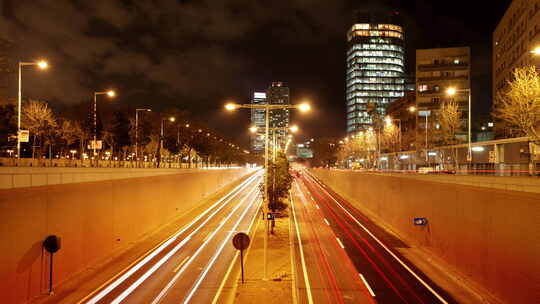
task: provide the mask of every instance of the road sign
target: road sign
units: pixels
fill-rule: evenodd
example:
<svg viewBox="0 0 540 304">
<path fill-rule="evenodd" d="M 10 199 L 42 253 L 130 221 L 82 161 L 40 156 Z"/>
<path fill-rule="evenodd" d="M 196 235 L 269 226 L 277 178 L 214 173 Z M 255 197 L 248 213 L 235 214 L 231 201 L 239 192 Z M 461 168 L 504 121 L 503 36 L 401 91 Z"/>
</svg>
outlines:
<svg viewBox="0 0 540 304">
<path fill-rule="evenodd" d="M 241 232 L 236 234 L 233 238 L 232 243 L 233 241 L 233 245 L 237 250 L 241 250 L 240 251 L 241 275 L 242 283 L 244 283 L 244 279 L 243 258 L 243 250 L 247 249 L 249 245 L 250 241 L 250 239 L 248 235 L 244 233 Z"/>
<path fill-rule="evenodd" d="M 424 226 L 427 225 L 428 221 L 427 218 L 414 218 L 414 225 L 420 226 Z"/>
<path fill-rule="evenodd" d="M 19 141 L 22 142 L 29 142 L 29 130 L 19 130 Z"/>
<path fill-rule="evenodd" d="M 233 241 L 233 246 L 238 250 L 245 250 L 249 246 L 250 240 L 249 236 L 247 234 L 243 233 L 237 233 L 233 238 L 232 243 Z"/>
</svg>

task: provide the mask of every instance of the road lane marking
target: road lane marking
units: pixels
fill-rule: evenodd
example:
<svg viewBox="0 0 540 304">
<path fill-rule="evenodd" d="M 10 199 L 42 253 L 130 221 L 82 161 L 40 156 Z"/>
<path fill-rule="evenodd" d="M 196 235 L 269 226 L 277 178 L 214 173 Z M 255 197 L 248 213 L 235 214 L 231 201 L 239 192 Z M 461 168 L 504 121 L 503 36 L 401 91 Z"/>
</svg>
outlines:
<svg viewBox="0 0 540 304">
<path fill-rule="evenodd" d="M 307 271 L 303 249 L 300 233 L 295 211 L 293 197 L 292 199 L 292 195 L 290 195 L 291 199 L 291 204 L 294 222 L 295 222 L 296 232 L 298 240 L 302 267 L 303 268 L 303 272 L 304 280 L 306 284 L 306 289 L 308 301 L 309 304 L 313 304 L 313 300 L 311 292 L 311 289 L 308 276 Z M 301 194 L 301 191 L 297 183 L 296 185 L 298 190 Z"/>
<path fill-rule="evenodd" d="M 341 248 L 344 249 L 345 248 L 343 244 L 339 238 L 337 236 L 336 239 L 338 242 Z"/>
<path fill-rule="evenodd" d="M 128 296 L 139 286 L 150 276 L 160 267 L 166 262 L 184 245 L 189 241 L 190 237 L 187 237 L 170 251 L 161 259 L 155 264 L 124 291 L 116 298 L 110 304 L 118 304 L 124 300 Z"/>
<path fill-rule="evenodd" d="M 423 285 L 438 299 L 443 303 L 447 304 L 448 302 L 441 296 L 430 286 L 421 278 L 409 267 L 398 257 L 386 246 L 369 230 L 361 223 L 341 204 L 326 190 L 321 187 L 328 196 L 342 209 L 348 214 L 350 218 L 354 221 L 367 233 L 383 248 L 397 261 L 410 273 Z M 312 178 L 315 180 L 319 183 L 321 183 L 316 178 Z"/>
<path fill-rule="evenodd" d="M 203 272 L 200 276 L 183 302 L 184 303 L 189 303 L 191 299 L 206 276 L 219 256 L 220 256 L 225 246 L 229 241 L 233 233 L 242 221 L 245 216 L 247 212 L 253 205 L 257 200 L 256 196 L 249 205 L 245 208 L 240 217 L 234 225 L 233 229 L 225 238 L 221 245 L 216 252 L 208 264 Z M 254 216 L 257 216 L 256 212 Z"/>
<path fill-rule="evenodd" d="M 101 291 L 86 303 L 89 304 L 94 304 L 100 301 L 105 296 L 121 284 L 134 273 L 151 260 L 158 254 L 171 244 L 175 240 L 214 208 L 222 202 L 226 200 L 225 204 L 212 214 L 209 218 L 214 216 L 220 209 L 237 195 L 244 188 L 258 177 L 259 173 L 257 173 L 247 179 L 217 201 L 198 216 L 189 224 L 183 228 L 182 228 L 169 238 L 164 240 L 148 251 L 143 255 L 114 276 L 108 280 L 78 302 L 78 304 L 82 303 L 94 295 L 100 290 Z M 101 289 L 105 287 L 106 285 L 108 287 L 102 290 Z M 200 225 L 204 225 L 205 221 Z M 113 283 L 109 285 L 112 281 Z"/>
<path fill-rule="evenodd" d="M 372 289 L 365 278 L 360 272 L 359 275 L 361 279 L 367 288 L 372 297 L 376 297 L 376 296 Z"/>
<path fill-rule="evenodd" d="M 218 301 L 225 284 L 228 278 L 228 277 L 232 271 L 232 269 L 236 262 L 239 256 L 239 251 L 236 251 L 235 255 L 220 285 L 212 302 L 212 304 L 216 304 Z M 255 221 L 258 217 L 258 213 L 257 211 L 251 222 L 247 230 L 247 233 L 250 234 L 251 229 Z M 246 263 L 248 257 L 250 252 L 251 246 L 247 249 L 244 259 L 244 263 Z M 259 222 L 257 222 L 257 224 L 251 234 L 253 239 L 258 228 Z M 262 200 L 260 200 L 259 207 L 258 205 L 257 210 L 261 209 Z"/>
<path fill-rule="evenodd" d="M 166 286 L 152 302 L 152 304 L 159 303 L 161 300 L 178 279 L 180 276 L 187 268 L 200 253 L 206 246 L 213 237 L 223 227 L 224 223 L 221 223 L 212 233 L 210 238 L 200 246 L 190 259 L 183 266 Z M 241 200 L 237 205 L 226 218 L 229 219 L 238 209 L 247 198 L 250 197 L 253 192 L 258 189 L 255 185 L 252 190 L 244 197 Z"/>
<path fill-rule="evenodd" d="M 183 261 L 173 270 L 173 271 L 175 274 L 186 261 L 187 263 L 187 261 L 190 257 L 191 256 L 186 256 L 188 257 L 185 257 Z"/>
<path fill-rule="evenodd" d="M 326 218 L 324 218 L 325 223 L 329 226 L 330 226 L 330 224 Z"/>
</svg>

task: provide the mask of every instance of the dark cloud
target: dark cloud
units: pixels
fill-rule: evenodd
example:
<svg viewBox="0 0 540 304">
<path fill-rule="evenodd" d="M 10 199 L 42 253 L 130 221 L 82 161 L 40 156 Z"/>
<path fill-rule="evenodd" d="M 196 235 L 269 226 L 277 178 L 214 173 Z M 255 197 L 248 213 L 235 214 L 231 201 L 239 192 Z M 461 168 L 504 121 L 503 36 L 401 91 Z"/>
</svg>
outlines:
<svg viewBox="0 0 540 304">
<path fill-rule="evenodd" d="M 465 1 L 446 3 L 425 0 L 409 1 L 360 1 L 344 0 L 328 1 L 294 0 L 287 1 L 233 0 L 180 1 L 171 0 L 3 0 L 0 35 L 13 41 L 13 61 L 48 57 L 52 65 L 51 71 L 41 73 L 25 69 L 25 95 L 67 103 L 74 103 L 90 98 L 93 91 L 111 87 L 118 88 L 122 102 L 161 108 L 171 105 L 178 105 L 205 117 L 217 128 L 228 131 L 232 135 L 242 133 L 248 121 L 238 125 L 238 119 L 222 115 L 220 106 L 227 97 L 246 102 L 253 90 L 264 90 L 271 81 L 283 81 L 290 86 L 293 100 L 310 97 L 320 110 L 308 119 L 301 119 L 306 136 L 341 134 L 344 130 L 345 34 L 352 21 L 354 8 L 400 9 L 405 20 L 409 55 L 409 67 L 413 67 L 414 49 L 419 48 L 473 44 L 473 54 L 478 48 L 480 78 L 489 74 L 489 46 L 489 37 L 506 4 L 493 5 L 492 14 L 480 20 Z"/>
</svg>

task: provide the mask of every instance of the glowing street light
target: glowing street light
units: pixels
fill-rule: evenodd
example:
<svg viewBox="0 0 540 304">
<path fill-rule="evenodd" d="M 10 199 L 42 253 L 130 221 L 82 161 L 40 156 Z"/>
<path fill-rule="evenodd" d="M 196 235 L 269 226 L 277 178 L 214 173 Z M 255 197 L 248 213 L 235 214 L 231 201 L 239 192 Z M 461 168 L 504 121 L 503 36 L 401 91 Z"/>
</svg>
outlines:
<svg viewBox="0 0 540 304">
<path fill-rule="evenodd" d="M 21 126 L 21 114 L 22 94 L 22 67 L 25 66 L 34 66 L 32 65 L 38 66 L 39 69 L 43 70 L 47 68 L 48 67 L 48 63 L 43 60 L 39 60 L 41 61 L 31 62 L 19 62 L 18 65 L 18 121 L 17 144 L 17 157 L 20 158 L 20 148 Z"/>
<path fill-rule="evenodd" d="M 225 109 L 229 111 L 232 111 L 237 109 L 238 107 L 238 105 L 233 103 L 228 103 L 225 105 Z"/>
<path fill-rule="evenodd" d="M 537 56 L 540 55 L 540 46 L 538 46 L 534 48 L 531 52 L 532 54 Z"/>
<path fill-rule="evenodd" d="M 410 106 L 409 109 L 410 112 L 412 113 L 416 111 L 416 107 L 414 106 Z"/>
<path fill-rule="evenodd" d="M 297 106 L 297 108 L 302 112 L 307 112 L 311 110 L 311 107 L 309 103 L 302 103 Z"/>
<path fill-rule="evenodd" d="M 251 126 L 249 129 L 250 132 L 252 133 L 256 133 L 258 129 L 256 126 Z"/>
<path fill-rule="evenodd" d="M 46 62 L 47 61 L 41 60 L 37 62 L 38 67 L 41 69 L 46 69 L 48 67 L 48 63 Z"/>
<path fill-rule="evenodd" d="M 295 125 L 294 125 L 289 128 L 291 132 L 295 133 L 300 129 Z"/>
</svg>

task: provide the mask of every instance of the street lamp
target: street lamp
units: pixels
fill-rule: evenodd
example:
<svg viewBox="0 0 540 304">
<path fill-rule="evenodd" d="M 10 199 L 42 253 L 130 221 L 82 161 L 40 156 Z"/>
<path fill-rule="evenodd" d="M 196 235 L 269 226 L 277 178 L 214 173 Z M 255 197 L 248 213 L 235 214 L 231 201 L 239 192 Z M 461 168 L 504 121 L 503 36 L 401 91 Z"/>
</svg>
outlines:
<svg viewBox="0 0 540 304">
<path fill-rule="evenodd" d="M 136 127 L 135 134 L 136 132 L 135 149 L 137 165 L 138 167 L 138 159 L 139 161 L 138 154 L 138 114 L 140 111 L 147 112 L 151 112 L 151 109 L 145 108 L 140 108 L 136 109 Z"/>
<path fill-rule="evenodd" d="M 297 109 L 303 112 L 308 112 L 311 108 L 310 104 L 305 102 L 296 105 L 282 104 L 244 104 L 228 103 L 224 106 L 226 110 L 231 111 L 241 108 L 254 109 L 265 109 L 265 171 L 264 194 L 265 203 L 263 205 L 263 212 L 265 219 L 268 211 L 268 183 L 269 139 L 269 115 L 271 110 L 286 109 Z M 268 225 L 264 225 L 265 227 L 264 241 L 263 268 L 263 279 L 267 281 L 267 254 L 268 232 Z"/>
<path fill-rule="evenodd" d="M 536 56 L 540 55 L 540 46 L 538 46 L 534 48 L 531 52 L 533 55 L 538 55 Z"/>
<path fill-rule="evenodd" d="M 446 92 L 448 96 L 453 96 L 458 92 L 467 92 L 468 94 L 468 152 L 467 159 L 469 162 L 472 161 L 471 138 L 471 90 L 470 88 L 466 89 L 457 89 L 454 87 L 449 87 Z M 538 51 L 540 52 L 540 48 Z"/>
<path fill-rule="evenodd" d="M 115 93 L 112 89 L 107 91 L 99 92 L 94 92 L 94 120 L 94 133 L 93 148 L 93 152 L 94 158 L 96 155 L 97 141 L 97 96 L 100 95 L 106 95 L 111 98 L 115 97 Z M 97 158 L 96 156 L 96 165 L 98 163 Z"/>
<path fill-rule="evenodd" d="M 45 69 L 48 67 L 48 63 L 43 60 L 39 60 L 41 61 L 31 62 L 19 62 L 18 65 L 18 121 L 17 144 L 17 157 L 20 158 L 20 153 L 21 121 L 21 115 L 22 93 L 22 67 L 25 66 L 38 66 L 39 69 Z"/>
</svg>

